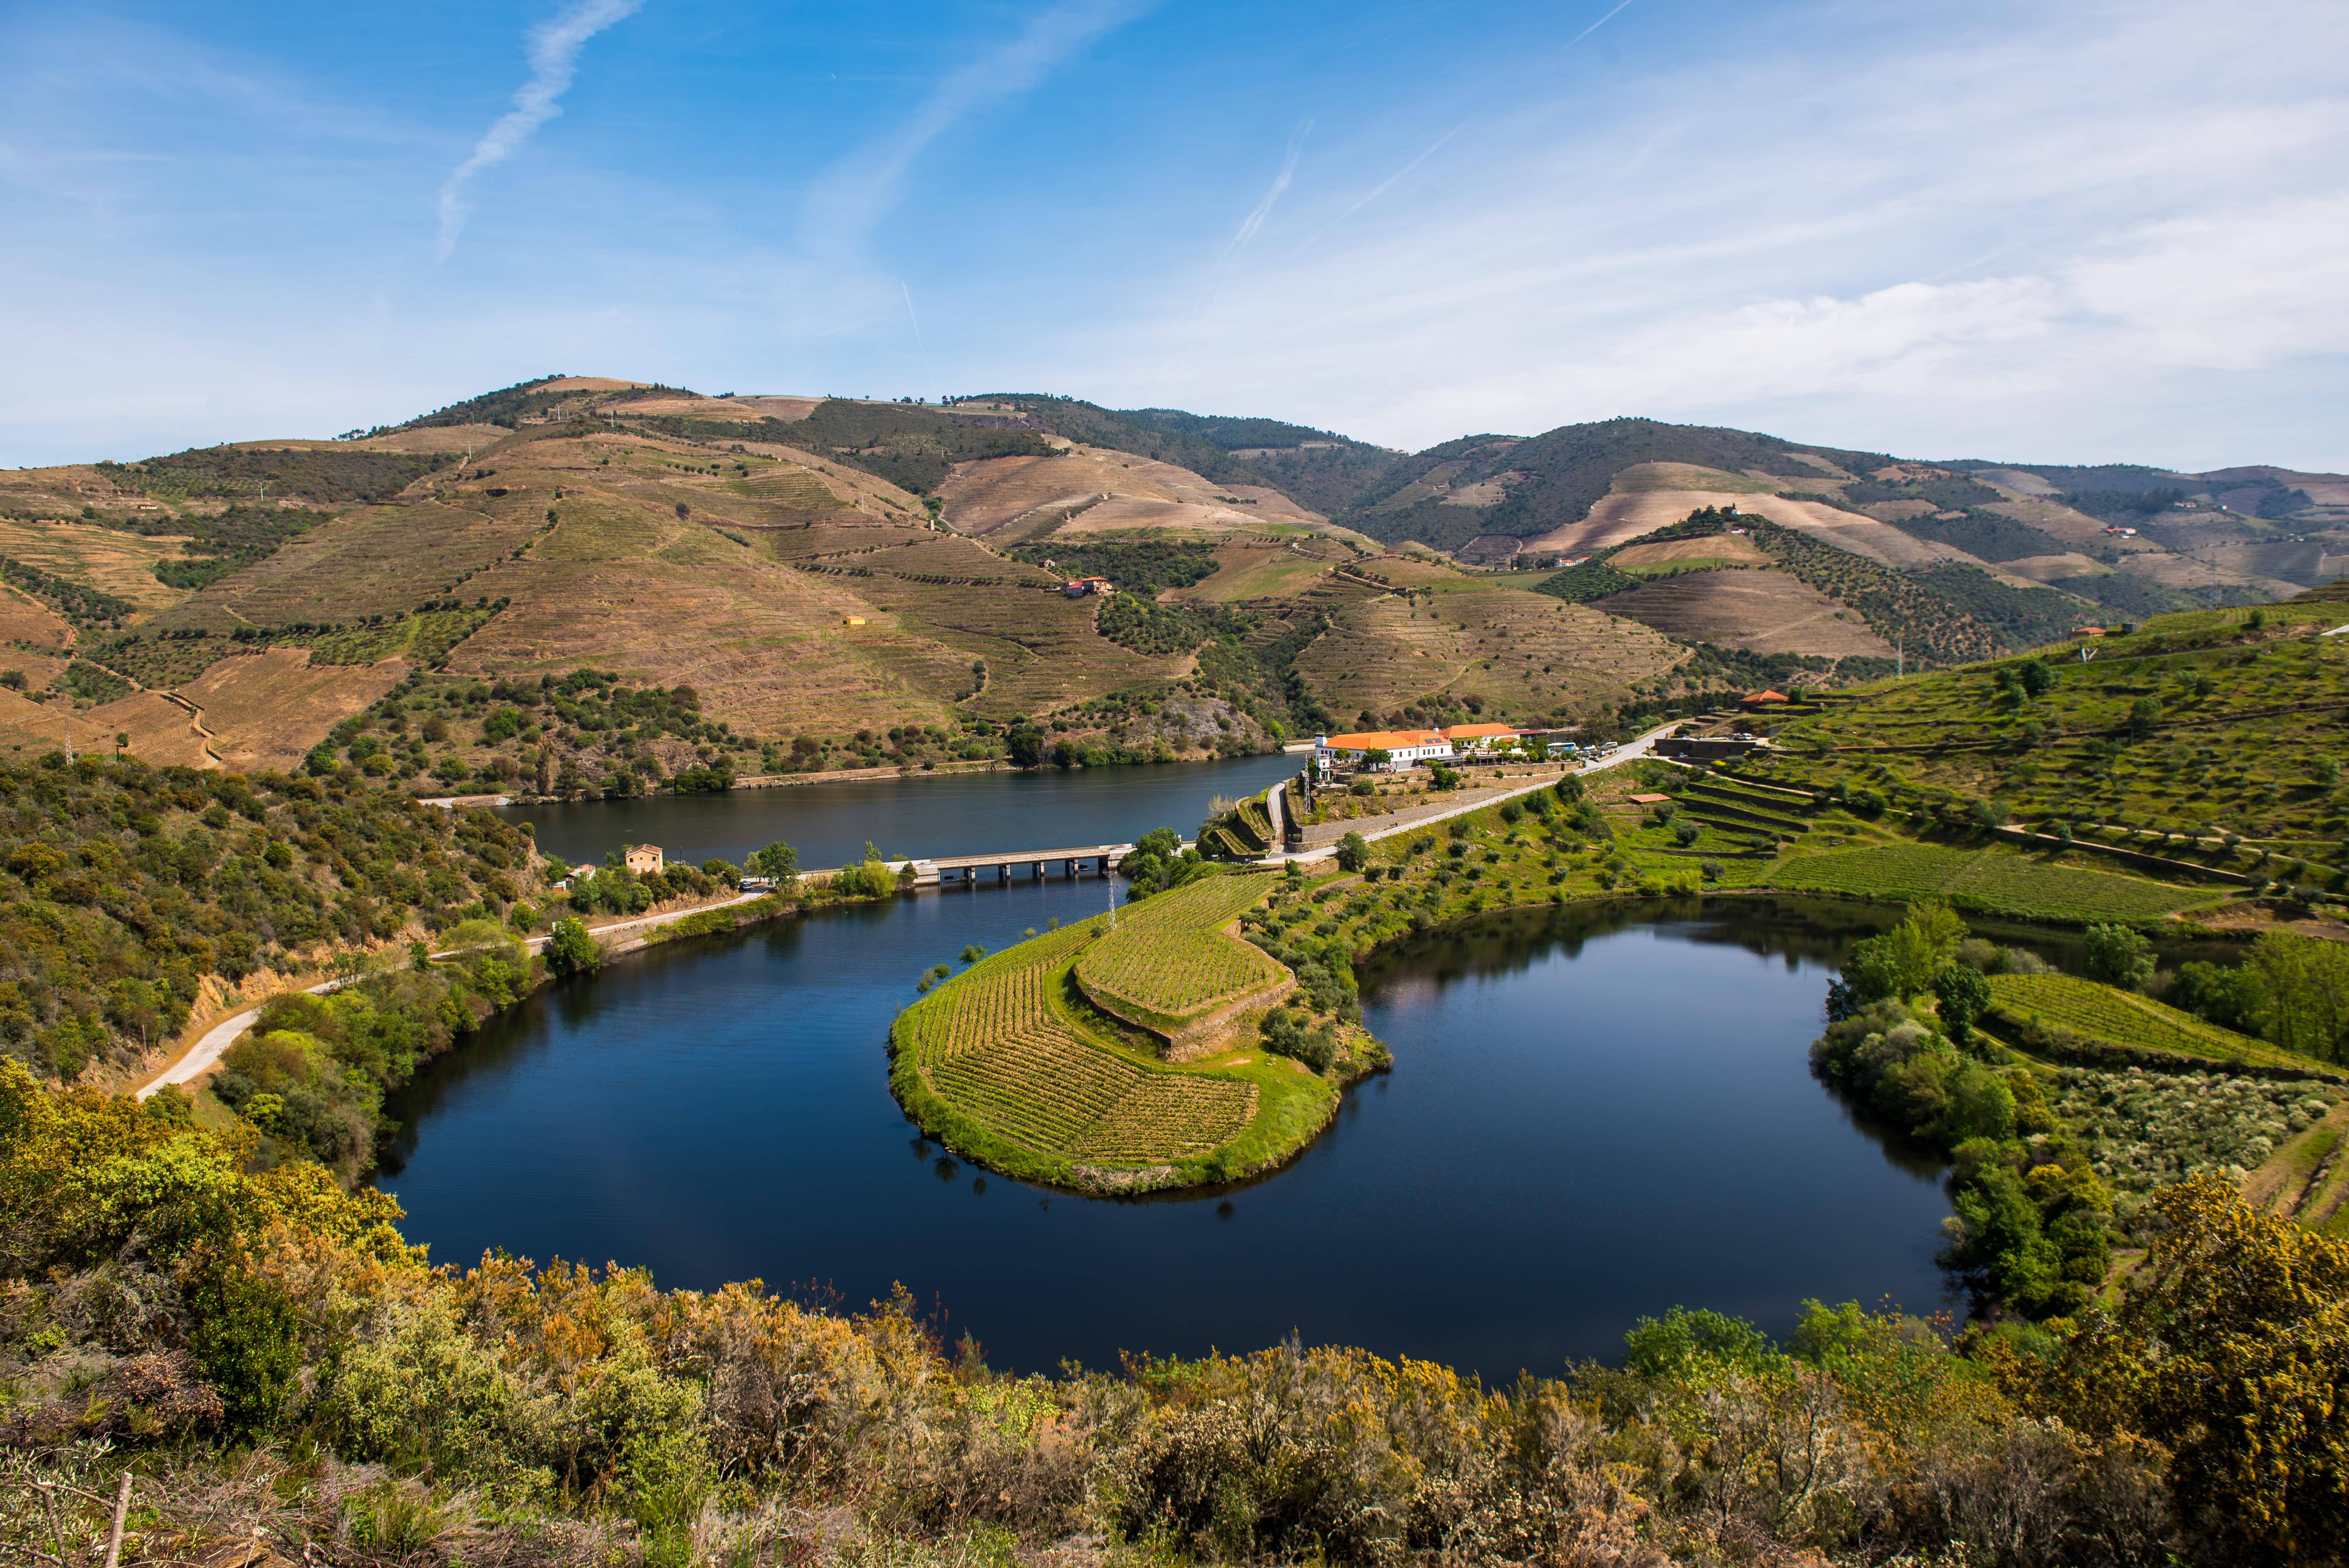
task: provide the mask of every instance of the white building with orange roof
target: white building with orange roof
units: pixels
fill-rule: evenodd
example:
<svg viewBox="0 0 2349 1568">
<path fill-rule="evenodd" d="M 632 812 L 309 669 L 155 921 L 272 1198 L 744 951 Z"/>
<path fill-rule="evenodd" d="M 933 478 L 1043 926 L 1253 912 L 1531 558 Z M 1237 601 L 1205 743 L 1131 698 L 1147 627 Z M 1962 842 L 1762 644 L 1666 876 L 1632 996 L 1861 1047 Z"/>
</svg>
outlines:
<svg viewBox="0 0 2349 1568">
<path fill-rule="evenodd" d="M 1442 732 L 1427 729 L 1358 732 L 1316 738 L 1315 760 L 1324 769 L 1342 763 L 1384 769 L 1395 769 L 1449 759 L 1455 754 L 1452 743 Z M 1374 764 L 1364 761 L 1370 753 L 1381 750 L 1388 755 L 1385 761 Z"/>
<path fill-rule="evenodd" d="M 1451 744 L 1455 754 L 1468 751 L 1485 752 L 1505 743 L 1513 744 L 1518 739 L 1518 731 L 1512 726 L 1496 722 L 1448 726 L 1439 732 Z"/>
</svg>

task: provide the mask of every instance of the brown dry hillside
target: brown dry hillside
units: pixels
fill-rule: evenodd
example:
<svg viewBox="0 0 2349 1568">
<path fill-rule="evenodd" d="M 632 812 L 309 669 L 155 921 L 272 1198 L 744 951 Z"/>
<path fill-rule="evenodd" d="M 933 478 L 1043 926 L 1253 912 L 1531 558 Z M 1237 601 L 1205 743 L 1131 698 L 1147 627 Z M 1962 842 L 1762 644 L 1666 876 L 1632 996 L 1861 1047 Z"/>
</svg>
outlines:
<svg viewBox="0 0 2349 1568">
<path fill-rule="evenodd" d="M 1686 658 L 1685 651 L 1639 624 L 1511 588 L 1439 594 L 1428 603 L 1385 593 L 1338 610 L 1334 626 L 1300 656 L 1297 665 L 1333 711 L 1349 718 L 1361 711 L 1378 716 L 1427 698 L 1477 699 L 1488 716 L 1527 719 L 1625 696 L 1632 686 L 1662 676 Z"/>
<path fill-rule="evenodd" d="M 481 591 L 466 585 L 492 565 L 528 542 L 538 521 L 510 509 L 481 510 L 452 503 L 422 500 L 355 510 L 303 534 L 265 560 L 203 589 L 158 617 L 161 628 L 201 629 L 213 634 L 305 624 L 351 624 L 376 616 L 398 616 L 429 602 L 460 595 L 470 600 Z"/>
<path fill-rule="evenodd" d="M 47 606 L 11 585 L 0 584 L 0 642 L 8 645 L 8 656 L 13 662 L 26 652 L 66 649 L 73 642 L 73 628 Z"/>
<path fill-rule="evenodd" d="M 181 539 L 175 537 L 150 538 L 78 523 L 0 520 L 0 553 L 59 577 L 102 590 L 149 612 L 165 609 L 180 601 L 181 591 L 164 584 L 153 573 L 157 559 L 180 556 Z"/>
<path fill-rule="evenodd" d="M 606 668 L 647 683 L 696 686 L 710 714 L 754 736 L 840 733 L 879 725 L 950 722 L 961 699 L 967 715 L 1019 716 L 1089 701 L 1120 686 L 1176 677 L 1189 658 L 1135 655 L 1094 632 L 1098 603 L 1066 600 L 1054 576 L 929 526 L 916 500 L 884 480 L 808 452 L 761 444 L 697 443 L 637 431 L 504 429 L 467 465 L 425 477 L 390 505 L 356 508 L 162 613 L 154 630 L 227 635 L 259 632 L 293 645 L 326 634 L 374 659 L 403 617 L 437 604 L 460 603 L 487 623 L 447 655 L 452 671 L 487 676 Z M 327 694 L 367 665 L 314 665 L 305 676 L 238 655 L 204 670 L 201 641 L 171 667 L 189 697 L 207 707 L 255 695 L 282 717 L 284 744 L 268 749 L 237 736 L 234 750 L 296 758 L 356 705 Z M 276 669 L 278 698 L 239 683 Z M 139 725 L 160 746 L 167 715 Z M 405 665 L 391 665 L 367 686 L 387 687 Z"/>
<path fill-rule="evenodd" d="M 1171 463 L 1108 449 L 1074 446 L 1054 456 L 990 459 L 957 464 L 939 488 L 948 523 L 961 532 L 1004 540 L 1031 539 L 1048 532 L 1095 533 L 1168 530 L 1218 534 L 1250 531 L 1268 524 L 1319 525 L 1326 520 L 1264 486 L 1226 487 Z"/>
<path fill-rule="evenodd" d="M 1792 654 L 1832 657 L 1856 655 L 1890 658 L 1895 651 L 1854 612 L 1786 573 L 1765 570 L 1712 570 L 1663 578 L 1590 603 L 1593 609 L 1634 620 L 1668 636 L 1689 641 L 1705 641 L 1761 654 Z"/>
<path fill-rule="evenodd" d="M 904 627 L 886 618 L 843 579 L 803 573 L 707 523 L 616 497 L 590 493 L 567 496 L 557 507 L 560 521 L 524 552 L 484 574 L 480 587 L 508 607 L 455 651 L 451 668 L 481 675 L 555 673 L 586 665 L 662 686 L 690 685 L 702 694 L 705 711 L 751 734 L 779 735 L 942 718 L 965 659 L 918 656 Z"/>
<path fill-rule="evenodd" d="M 317 665 L 304 648 L 273 648 L 258 654 L 222 659 L 176 689 L 179 696 L 197 708 L 192 726 L 209 733 L 209 748 L 225 767 L 241 771 L 293 768 L 329 728 L 382 697 L 409 670 L 406 662 L 395 659 L 365 665 Z"/>
</svg>

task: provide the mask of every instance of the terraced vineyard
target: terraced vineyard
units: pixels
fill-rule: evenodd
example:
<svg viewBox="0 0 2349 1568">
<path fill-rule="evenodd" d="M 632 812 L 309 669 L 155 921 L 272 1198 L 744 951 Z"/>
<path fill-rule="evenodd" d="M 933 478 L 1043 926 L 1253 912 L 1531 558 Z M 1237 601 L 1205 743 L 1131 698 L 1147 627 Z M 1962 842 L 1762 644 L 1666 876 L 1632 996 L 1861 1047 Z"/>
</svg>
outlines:
<svg viewBox="0 0 2349 1568">
<path fill-rule="evenodd" d="M 1427 604 L 1388 594 L 1334 607 L 1340 631 L 1321 638 L 1298 658 L 1298 668 L 1336 713 L 1381 713 L 1439 691 L 1461 699 L 1475 695 L 1486 706 L 1485 717 L 1545 714 L 1559 705 L 1619 695 L 1631 686 L 1664 676 L 1686 657 L 1684 650 L 1640 624 L 1539 595 L 1502 588 L 1440 593 Z M 1346 583 L 1351 595 L 1365 598 L 1371 591 Z"/>
<path fill-rule="evenodd" d="M 1222 927 L 1257 902 L 1271 886 L 1267 879 L 1243 873 L 1206 878 L 1134 907 L 1112 931 L 1078 957 L 1074 974 L 1093 1001 L 1123 1019 L 1162 1033 L 1177 1034 L 1237 1000 L 1271 990 L 1288 978 L 1287 972 L 1258 950 L 1223 932 Z"/>
<path fill-rule="evenodd" d="M 2059 975 L 2008 975 L 1990 977 L 1994 1012 L 2008 1019 L 2059 1028 L 2107 1044 L 2214 1062 L 2241 1061 L 2270 1065 L 2302 1066 L 2300 1059 L 2257 1039 L 2239 1035 L 2151 999 L 2088 980 Z"/>
<path fill-rule="evenodd" d="M 1943 897 L 1958 907 L 1985 913 L 2078 921 L 2151 919 L 2216 902 L 2220 895 L 2213 890 L 2178 887 L 2133 877 L 2047 863 L 1999 849 L 1971 851 L 1933 845 L 1899 844 L 1837 851 L 1789 861 L 1770 879 L 1780 886 L 1891 900 Z"/>
<path fill-rule="evenodd" d="M 1049 934 L 983 960 L 904 1012 L 893 1028 L 893 1088 L 921 1125 L 960 1151 L 1014 1175 L 1092 1191 L 1140 1191 L 1235 1175 L 1283 1150 L 1249 1135 L 1268 1098 L 1278 1103 L 1279 1130 L 1317 1128 L 1335 1087 L 1265 1064 L 1189 1070 L 1142 1059 L 1083 1033 L 1052 1005 L 1070 965 L 1096 944 L 1098 922 Z"/>
</svg>

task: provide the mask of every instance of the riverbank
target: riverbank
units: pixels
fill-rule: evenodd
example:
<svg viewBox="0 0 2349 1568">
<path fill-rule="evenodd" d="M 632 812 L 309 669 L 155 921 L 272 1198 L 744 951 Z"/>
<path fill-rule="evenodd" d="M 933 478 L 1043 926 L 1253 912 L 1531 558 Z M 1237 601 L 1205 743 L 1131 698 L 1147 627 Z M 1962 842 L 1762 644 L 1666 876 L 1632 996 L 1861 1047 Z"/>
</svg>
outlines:
<svg viewBox="0 0 2349 1568">
<path fill-rule="evenodd" d="M 1316 1010 L 1333 1020 L 1361 969 L 1410 938 L 1512 911 L 1690 894 L 1877 898 L 1901 904 L 1935 893 L 1977 903 L 2005 919 L 2048 919 L 2075 927 L 2098 920 L 2146 920 L 2195 903 L 2202 895 L 2130 876 L 2038 863 L 2005 848 L 1962 850 L 1897 840 L 1844 810 L 1790 796 L 1757 812 L 1679 765 L 1653 764 L 1640 776 L 1617 771 L 1646 758 L 1666 724 L 1588 769 L 1545 776 L 1391 823 L 1359 822 L 1369 857 L 1360 874 L 1330 875 L 1335 845 L 1270 854 L 1257 865 L 1290 872 L 1280 880 L 1235 882 L 1197 929 L 1174 931 L 1119 972 L 1159 999 L 1121 999 L 1100 955 L 1106 924 L 1091 938 L 1047 937 L 990 961 L 991 974 L 1066 973 L 1067 980 L 1035 985 L 1028 1011 L 1007 1007 L 997 982 L 953 982 L 905 1013 L 893 1029 L 893 1084 L 910 1116 L 959 1153 L 1019 1178 L 1093 1192 L 1132 1181 L 1160 1189 L 1230 1180 L 1232 1161 L 1135 1151 L 1127 1170 L 1077 1169 L 1086 1122 L 1042 1129 L 1023 1140 L 988 1128 L 988 1105 L 1030 1105 L 1050 1085 L 932 1071 L 952 1056 L 1010 1064 L 1063 994 L 1148 1030 L 1160 1061 L 1176 1061 L 1192 1018 L 1206 1018 L 1233 1043 L 1206 1059 L 1210 1068 L 1295 1033 L 1268 1026 L 1276 1003 L 1290 992 L 1317 991 Z M 1281 995 L 1214 949 L 1229 923 L 1292 979 Z M 1055 1050 L 1119 1049 L 1065 1016 L 1052 1019 Z M 1267 1162 L 1278 1166 L 1309 1146 L 1328 1117 Z M 1757 852 L 1737 835 L 1767 833 L 1770 849 Z M 1216 1148 L 1235 1147 L 1244 1128 L 1230 1126 Z M 1146 901 L 1125 918 L 1143 922 L 1154 904 Z M 1343 1086 L 1329 1093 L 1331 1116 Z"/>
<path fill-rule="evenodd" d="M 870 783 L 1002 773 L 1039 774 L 1123 770 L 1128 769 L 1191 766 L 1243 759 L 1212 756 L 1176 757 L 1091 765 L 1076 761 L 1064 766 L 1050 762 L 1022 769 L 1006 758 L 900 764 L 862 769 L 736 776 L 723 789 L 647 796 L 586 795 L 576 798 L 517 792 L 419 797 L 419 803 L 440 807 L 529 807 L 599 800 L 682 799 L 739 791 L 845 783 Z M 1311 743 L 1248 755 L 1266 757 L 1314 750 Z"/>
<path fill-rule="evenodd" d="M 305 985 L 298 978 L 274 988 L 258 1001 L 225 1014 L 217 1013 L 191 1023 L 171 1054 L 130 1092 L 143 1101 L 166 1086 L 201 1089 L 201 1082 L 276 996 L 295 991 L 323 996 L 349 983 L 346 978 L 327 977 Z M 822 907 L 877 901 L 863 897 L 817 901 L 781 900 L 771 894 L 740 893 L 648 914 L 590 923 L 587 928 L 606 960 L 639 951 L 650 944 L 647 936 L 622 937 L 625 933 L 655 933 L 663 928 L 762 903 L 775 906 L 747 920 L 736 919 L 736 927 Z M 530 954 L 542 954 L 554 934 L 548 932 L 522 939 Z M 550 982 L 552 975 L 540 969 L 531 989 Z M 457 956 L 451 950 L 430 954 L 437 961 Z M 376 951 L 389 954 L 389 946 Z"/>
</svg>

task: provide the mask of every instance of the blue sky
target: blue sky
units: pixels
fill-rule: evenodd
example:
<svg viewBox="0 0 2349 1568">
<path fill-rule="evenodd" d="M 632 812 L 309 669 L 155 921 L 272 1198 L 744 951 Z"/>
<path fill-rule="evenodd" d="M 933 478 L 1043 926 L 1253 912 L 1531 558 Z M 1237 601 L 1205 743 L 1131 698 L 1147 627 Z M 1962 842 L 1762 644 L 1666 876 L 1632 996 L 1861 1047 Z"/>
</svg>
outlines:
<svg viewBox="0 0 2349 1568">
<path fill-rule="evenodd" d="M 698 389 L 894 396 L 1016 389 L 1286 418 L 1399 447 L 1632 412 L 1918 456 L 2349 467 L 2349 8 L 2333 3 L 1792 4 L 1139 0 L 749 5 L 698 0 L 425 1 L 401 5 L 0 5 L 0 464 L 137 456 L 227 438 L 333 434 L 553 370 L 657 379 Z"/>
</svg>

